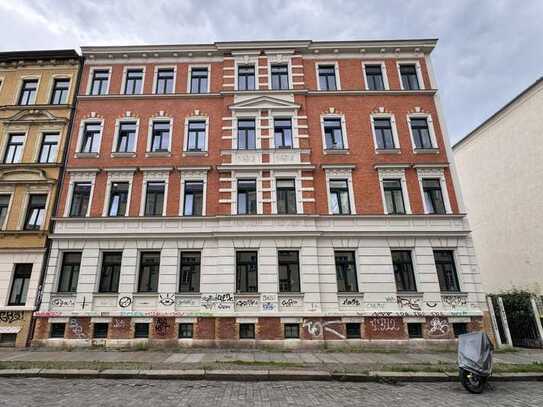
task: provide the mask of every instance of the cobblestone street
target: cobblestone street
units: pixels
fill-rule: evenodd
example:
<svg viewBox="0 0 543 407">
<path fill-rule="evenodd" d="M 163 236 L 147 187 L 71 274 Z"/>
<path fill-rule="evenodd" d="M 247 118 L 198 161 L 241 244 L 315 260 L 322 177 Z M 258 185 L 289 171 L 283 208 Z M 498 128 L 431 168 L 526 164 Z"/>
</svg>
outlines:
<svg viewBox="0 0 543 407">
<path fill-rule="evenodd" d="M 448 407 L 473 405 L 482 406 L 543 406 L 543 384 L 535 382 L 520 382 L 496 383 L 482 395 L 470 395 L 457 383 L 428 383 L 393 385 L 370 383 L 310 382 L 246 382 L 180 381 L 108 380 L 103 379 L 89 380 L 73 380 L 30 378 L 1 379 L 0 406 L 28 406 L 161 406 L 256 406 L 387 406 Z"/>
</svg>

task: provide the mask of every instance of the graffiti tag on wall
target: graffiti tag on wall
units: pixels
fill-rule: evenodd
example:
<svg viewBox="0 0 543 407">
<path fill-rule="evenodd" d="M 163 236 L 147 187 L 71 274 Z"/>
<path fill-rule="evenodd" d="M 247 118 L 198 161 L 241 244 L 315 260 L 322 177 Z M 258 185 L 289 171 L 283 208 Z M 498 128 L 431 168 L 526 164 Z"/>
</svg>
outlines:
<svg viewBox="0 0 543 407">
<path fill-rule="evenodd" d="M 23 320 L 24 316 L 23 312 L 19 311 L 0 311 L 0 322 L 8 323 L 12 323 L 16 321 Z"/>
</svg>

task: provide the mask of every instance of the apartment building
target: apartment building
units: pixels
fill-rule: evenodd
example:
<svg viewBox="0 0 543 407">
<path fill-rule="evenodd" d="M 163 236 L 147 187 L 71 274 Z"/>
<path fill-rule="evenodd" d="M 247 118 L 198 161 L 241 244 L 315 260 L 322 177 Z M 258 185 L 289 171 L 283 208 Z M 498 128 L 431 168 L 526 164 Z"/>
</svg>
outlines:
<svg viewBox="0 0 543 407">
<path fill-rule="evenodd" d="M 393 342 L 449 343 L 460 333 L 480 329 L 486 324 L 484 299 L 469 230 L 457 190 L 430 61 L 436 40 L 326 42 L 298 41 L 231 42 L 197 45 L 83 47 L 84 67 L 55 224 L 34 341 L 35 345 L 127 346 L 141 343 L 210 346 L 252 346 L 264 344 L 292 347 Z"/>
<path fill-rule="evenodd" d="M 55 205 L 62 165 L 74 98 L 76 93 L 80 61 L 79 55 L 73 49 L 48 51 L 0 52 L 0 345 L 13 346 L 26 346 L 44 261 L 50 219 Z"/>
</svg>

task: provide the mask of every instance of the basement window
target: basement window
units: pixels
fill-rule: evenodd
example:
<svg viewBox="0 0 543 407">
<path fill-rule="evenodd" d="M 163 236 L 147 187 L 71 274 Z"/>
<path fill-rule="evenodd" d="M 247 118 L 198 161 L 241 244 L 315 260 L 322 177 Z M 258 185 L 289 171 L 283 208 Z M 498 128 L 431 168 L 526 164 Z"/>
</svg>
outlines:
<svg viewBox="0 0 543 407">
<path fill-rule="evenodd" d="M 422 334 L 422 324 L 420 323 L 409 323 L 407 324 L 408 330 L 408 335 L 410 339 L 419 339 L 423 337 Z"/>
<path fill-rule="evenodd" d="M 346 323 L 346 335 L 347 339 L 360 339 L 361 337 L 361 328 L 360 323 Z"/>
<path fill-rule="evenodd" d="M 66 323 L 52 323 L 50 329 L 50 338 L 64 338 L 65 328 Z"/>
<path fill-rule="evenodd" d="M 299 324 L 295 323 L 289 323 L 284 325 L 284 335 L 285 339 L 298 339 L 300 336 L 299 328 Z"/>
<path fill-rule="evenodd" d="M 149 336 L 149 324 L 147 323 L 135 323 L 134 326 L 134 338 L 148 338 Z"/>
<path fill-rule="evenodd" d="M 188 339 L 193 338 L 193 324 L 191 323 L 180 323 L 179 325 L 178 338 L 183 339 Z"/>
<path fill-rule="evenodd" d="M 243 323 L 239 325 L 239 338 L 242 339 L 255 339 L 255 324 L 253 323 Z"/>
<path fill-rule="evenodd" d="M 452 323 L 453 327 L 454 337 L 457 338 L 461 335 L 468 333 L 467 324 L 468 323 Z"/>
<path fill-rule="evenodd" d="M 103 339 L 107 338 L 108 334 L 108 328 L 109 324 L 107 323 L 94 323 L 93 326 L 93 338 L 98 339 Z"/>
</svg>

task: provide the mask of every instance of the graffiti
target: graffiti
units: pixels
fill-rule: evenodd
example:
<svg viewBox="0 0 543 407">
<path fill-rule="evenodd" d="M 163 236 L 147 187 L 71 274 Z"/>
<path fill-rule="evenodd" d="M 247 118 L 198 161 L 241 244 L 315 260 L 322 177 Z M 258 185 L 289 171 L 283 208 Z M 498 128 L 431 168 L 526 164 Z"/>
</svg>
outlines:
<svg viewBox="0 0 543 407">
<path fill-rule="evenodd" d="M 454 308 L 466 306 L 467 302 L 467 300 L 466 296 L 450 295 L 446 295 L 448 296 L 443 296 L 442 299 L 443 303 L 454 309 Z"/>
<path fill-rule="evenodd" d="M 171 306 L 175 304 L 175 295 L 173 294 L 160 294 L 160 303 L 165 306 Z"/>
<path fill-rule="evenodd" d="M 387 318 L 381 317 L 379 318 L 372 319 L 371 318 L 370 323 L 374 331 L 379 332 L 398 331 L 401 329 L 400 328 L 397 323 L 397 320 L 393 318 Z"/>
<path fill-rule="evenodd" d="M 52 311 L 46 311 L 40 312 L 42 311 L 38 311 L 33 314 L 36 317 L 58 317 L 62 315 L 60 312 Z M 0 314 L 1 316 L 1 312 Z"/>
<path fill-rule="evenodd" d="M 228 293 L 220 294 L 210 294 L 201 296 L 201 307 L 207 310 L 229 311 L 233 309 L 234 305 L 234 298 L 233 294 Z"/>
<path fill-rule="evenodd" d="M 366 303 L 366 305 L 368 308 L 375 309 L 380 309 L 384 308 L 384 304 L 382 303 Z"/>
<path fill-rule="evenodd" d="M 421 311 L 420 303 L 420 298 L 406 297 L 397 296 L 397 302 L 400 306 L 400 308 L 407 307 L 412 310 L 417 311 Z"/>
<path fill-rule="evenodd" d="M 341 305 L 346 306 L 360 306 L 361 304 L 358 298 L 354 297 L 347 297 L 342 300 Z"/>
<path fill-rule="evenodd" d="M 126 296 L 119 298 L 118 304 L 121 308 L 125 308 L 131 305 L 132 303 L 132 298 L 127 296 Z"/>
<path fill-rule="evenodd" d="M 19 311 L 0 311 L 0 321 L 6 323 L 12 323 L 19 320 L 23 320 L 24 316 L 23 312 Z"/>
<path fill-rule="evenodd" d="M 113 319 L 112 323 L 112 327 L 118 329 L 123 329 L 128 328 L 129 324 L 129 322 L 127 319 L 121 318 L 119 319 Z"/>
<path fill-rule="evenodd" d="M 267 302 L 266 303 L 262 303 L 262 310 L 265 311 L 274 311 L 276 309 L 276 305 L 275 303 Z"/>
<path fill-rule="evenodd" d="M 196 307 L 200 306 L 200 299 L 198 298 L 182 297 L 176 299 L 176 305 L 182 307 Z"/>
<path fill-rule="evenodd" d="M 342 322 L 337 320 L 335 321 L 325 321 L 323 324 L 319 321 L 305 320 L 303 323 L 303 327 L 306 328 L 309 334 L 314 337 L 318 337 L 325 331 L 329 332 L 337 336 L 342 339 L 345 339 L 345 336 L 329 326 L 332 325 L 341 324 Z"/>
<path fill-rule="evenodd" d="M 235 302 L 236 307 L 254 307 L 258 305 L 258 299 L 254 298 L 250 298 L 246 299 L 240 299 Z"/>
<path fill-rule="evenodd" d="M 429 333 L 433 335 L 443 335 L 447 333 L 448 331 L 448 321 L 445 319 L 434 317 L 430 322 L 430 326 Z"/>
<path fill-rule="evenodd" d="M 85 335 L 79 319 L 75 318 L 71 318 L 69 323 L 69 327 L 71 331 L 73 336 L 79 339 L 86 339 L 86 335 Z"/>
<path fill-rule="evenodd" d="M 264 302 L 277 302 L 278 298 L 276 294 L 262 294 L 261 297 L 261 301 Z"/>
<path fill-rule="evenodd" d="M 294 307 L 298 306 L 299 302 L 297 299 L 291 298 L 285 298 L 287 299 L 282 299 L 280 303 L 281 306 L 289 308 L 290 307 Z"/>
<path fill-rule="evenodd" d="M 62 298 L 58 297 L 53 299 L 52 300 L 52 304 L 56 307 L 73 307 L 75 304 L 75 300 L 72 298 Z"/>
<path fill-rule="evenodd" d="M 165 318 L 160 317 L 155 319 L 155 331 L 158 336 L 166 336 L 168 333 L 169 328 L 170 330 L 170 325 L 167 319 Z"/>
<path fill-rule="evenodd" d="M 397 298 L 393 296 L 387 296 L 385 299 L 386 302 L 389 303 L 393 303 L 397 302 Z"/>
<path fill-rule="evenodd" d="M 426 302 L 426 306 L 430 308 L 433 308 L 437 307 L 438 303 L 436 302 Z"/>
<path fill-rule="evenodd" d="M 310 302 L 308 311 L 313 312 L 319 312 L 321 311 L 320 304 L 318 303 L 311 303 Z"/>
</svg>

